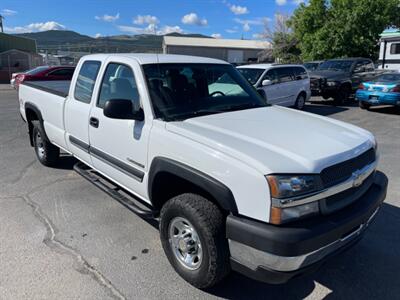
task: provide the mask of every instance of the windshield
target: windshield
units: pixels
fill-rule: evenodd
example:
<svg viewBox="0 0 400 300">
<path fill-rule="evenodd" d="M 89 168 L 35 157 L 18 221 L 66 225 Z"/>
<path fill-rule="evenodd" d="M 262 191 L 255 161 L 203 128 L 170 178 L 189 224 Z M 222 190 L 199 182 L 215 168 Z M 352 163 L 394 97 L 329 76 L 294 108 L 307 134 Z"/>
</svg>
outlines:
<svg viewBox="0 0 400 300">
<path fill-rule="evenodd" d="M 313 71 L 318 69 L 319 63 L 313 62 L 308 62 L 310 63 L 305 63 L 303 64 L 306 69 L 310 71 Z"/>
<path fill-rule="evenodd" d="M 157 118 L 161 118 L 167 121 L 182 120 L 194 117 L 237 110 L 268 106 L 266 102 L 257 92 L 238 72 L 235 68 L 230 65 L 220 64 L 179 64 L 153 64 L 143 65 L 143 68 L 154 110 Z"/>
<path fill-rule="evenodd" d="M 319 70 L 326 70 L 339 71 L 343 71 L 347 72 L 350 71 L 353 61 L 349 60 L 328 60 L 319 65 Z"/>
<path fill-rule="evenodd" d="M 263 73 L 265 71 L 264 69 L 248 68 L 238 68 L 237 70 L 253 85 L 255 85 L 260 77 Z"/>
<path fill-rule="evenodd" d="M 40 66 L 26 72 L 27 75 L 34 75 L 39 73 L 49 68 L 48 66 Z"/>
<path fill-rule="evenodd" d="M 375 80 L 375 81 L 380 82 L 389 82 L 400 81 L 400 74 L 385 74 L 378 76 Z"/>
</svg>

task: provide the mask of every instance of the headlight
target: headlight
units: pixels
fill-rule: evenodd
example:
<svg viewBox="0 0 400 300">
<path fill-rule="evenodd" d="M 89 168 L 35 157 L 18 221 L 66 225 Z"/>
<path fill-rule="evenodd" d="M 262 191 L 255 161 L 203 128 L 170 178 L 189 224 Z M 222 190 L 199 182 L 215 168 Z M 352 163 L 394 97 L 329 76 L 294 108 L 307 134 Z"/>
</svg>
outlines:
<svg viewBox="0 0 400 300">
<path fill-rule="evenodd" d="M 306 194 L 316 192 L 322 189 L 322 184 L 319 175 L 269 175 L 266 176 L 270 189 L 272 201 L 270 220 L 271 224 L 279 224 L 303 218 L 307 216 L 314 215 L 319 213 L 319 202 L 317 201 L 299 205 L 296 205 L 296 198 Z M 289 207 L 286 206 L 290 203 Z"/>
<path fill-rule="evenodd" d="M 270 189 L 272 198 L 279 198 L 277 199 L 292 197 L 297 196 L 315 191 L 321 188 L 321 184 L 320 179 L 318 175 L 268 175 L 266 177 L 269 184 Z"/>
<path fill-rule="evenodd" d="M 334 86 L 338 85 L 338 82 L 334 81 L 327 81 L 327 86 Z"/>
</svg>

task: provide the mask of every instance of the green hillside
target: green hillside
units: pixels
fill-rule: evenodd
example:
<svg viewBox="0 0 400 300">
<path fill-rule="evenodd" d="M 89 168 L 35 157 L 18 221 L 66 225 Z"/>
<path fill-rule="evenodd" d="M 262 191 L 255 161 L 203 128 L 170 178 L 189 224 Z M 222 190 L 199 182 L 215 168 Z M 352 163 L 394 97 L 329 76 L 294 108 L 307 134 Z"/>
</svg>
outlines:
<svg viewBox="0 0 400 300">
<path fill-rule="evenodd" d="M 16 34 L 16 36 L 20 36 L 36 40 L 38 49 L 50 52 L 56 52 L 57 50 L 90 52 L 94 53 L 107 52 L 161 52 L 163 36 L 157 35 L 142 34 L 140 35 L 119 35 L 94 38 L 71 31 L 51 30 L 49 31 L 30 33 Z M 186 34 L 172 33 L 167 35 L 177 36 L 194 37 L 211 38 L 200 34 Z"/>
</svg>

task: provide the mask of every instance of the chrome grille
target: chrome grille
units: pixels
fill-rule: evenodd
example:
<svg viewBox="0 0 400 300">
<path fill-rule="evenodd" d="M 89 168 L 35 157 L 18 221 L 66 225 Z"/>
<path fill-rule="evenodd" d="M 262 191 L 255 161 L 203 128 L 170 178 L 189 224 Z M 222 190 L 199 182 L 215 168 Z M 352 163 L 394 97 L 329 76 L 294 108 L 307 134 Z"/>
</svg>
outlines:
<svg viewBox="0 0 400 300">
<path fill-rule="evenodd" d="M 361 169 L 367 165 L 375 161 L 376 157 L 375 150 L 372 148 L 358 156 L 349 160 L 340 163 L 326 168 L 321 172 L 320 176 L 324 186 L 326 188 L 330 187 L 348 179 L 352 174 L 354 172 Z"/>
</svg>

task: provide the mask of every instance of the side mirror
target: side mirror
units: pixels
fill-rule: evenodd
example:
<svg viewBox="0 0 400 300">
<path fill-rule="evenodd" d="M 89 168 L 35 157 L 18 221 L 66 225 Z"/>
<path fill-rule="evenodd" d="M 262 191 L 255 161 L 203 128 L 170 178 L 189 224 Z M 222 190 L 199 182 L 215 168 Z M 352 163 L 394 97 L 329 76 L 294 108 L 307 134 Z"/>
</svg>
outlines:
<svg viewBox="0 0 400 300">
<path fill-rule="evenodd" d="M 267 79 L 265 80 L 263 80 L 261 84 L 263 85 L 261 86 L 267 86 L 272 85 L 272 81 Z"/>
<path fill-rule="evenodd" d="M 131 100 L 121 99 L 113 99 L 106 101 L 103 111 L 104 116 L 114 119 L 124 119 L 142 121 L 144 120 L 144 113 L 142 109 L 135 111 L 133 110 L 133 106 Z"/>
</svg>

